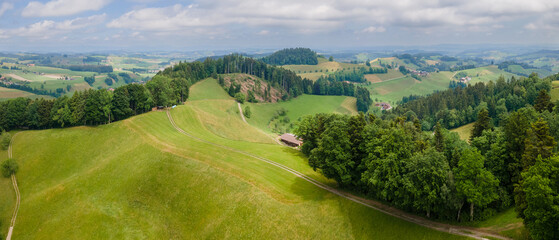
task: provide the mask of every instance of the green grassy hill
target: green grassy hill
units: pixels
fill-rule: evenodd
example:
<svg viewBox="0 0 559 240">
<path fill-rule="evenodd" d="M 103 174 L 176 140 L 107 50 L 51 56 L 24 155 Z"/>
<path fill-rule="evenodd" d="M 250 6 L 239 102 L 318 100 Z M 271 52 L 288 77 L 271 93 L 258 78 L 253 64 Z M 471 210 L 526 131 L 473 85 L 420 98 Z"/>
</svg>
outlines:
<svg viewBox="0 0 559 240">
<path fill-rule="evenodd" d="M 307 78 L 311 80 L 316 80 L 320 77 L 338 71 L 348 70 L 352 70 L 355 68 L 363 67 L 366 65 L 360 64 L 344 63 L 333 61 L 331 62 L 324 58 L 318 58 L 318 65 L 286 65 L 281 67 L 292 71 L 303 78 Z"/>
<path fill-rule="evenodd" d="M 432 93 L 435 91 L 448 89 L 449 84 L 451 80 L 456 80 L 453 76 L 459 72 L 465 72 L 471 79 L 470 84 L 474 84 L 478 82 L 483 82 L 496 81 L 501 75 L 508 79 L 513 76 L 518 77 L 517 75 L 500 70 L 495 66 L 488 66 L 454 72 L 445 71 L 428 73 L 430 74 L 426 77 L 422 77 L 420 81 L 408 76 L 403 76 L 399 71 L 391 70 L 397 72 L 397 73 L 391 73 L 390 70 L 388 75 L 396 75 L 399 73 L 401 77 L 397 77 L 393 79 L 374 81 L 370 81 L 373 83 L 362 85 L 371 91 L 371 99 L 385 102 L 396 103 L 404 97 L 411 95 L 424 95 Z"/>
<path fill-rule="evenodd" d="M 508 79 L 514 76 L 518 78 L 519 77 L 518 75 L 500 70 L 496 65 L 492 65 L 490 66 L 482 67 L 470 69 L 459 71 L 457 72 L 466 72 L 468 76 L 472 78 L 471 83 L 481 82 L 496 81 L 501 75 L 505 77 L 505 79 Z"/>
<path fill-rule="evenodd" d="M 247 121 L 251 124 L 261 129 L 278 133 L 289 132 L 290 128 L 289 126 L 303 116 L 319 113 L 328 113 L 355 114 L 357 113 L 356 104 L 356 99 L 352 97 L 340 96 L 329 96 L 307 95 L 303 95 L 286 102 L 270 103 L 244 103 L 249 105 L 251 109 L 252 115 Z M 280 112 L 285 112 L 285 116 L 281 116 Z"/>
<path fill-rule="evenodd" d="M 195 238 L 280 239 L 463 239 L 456 236 L 428 229 L 384 214 L 333 194 L 307 182 L 286 171 L 240 152 L 244 152 L 276 161 L 329 185 L 335 184 L 312 170 L 298 151 L 272 143 L 265 135 L 242 121 L 237 113 L 229 109 L 236 104 L 232 99 L 205 99 L 197 94 L 207 91 L 203 84 L 192 88 L 191 96 L 195 99 L 170 111 L 177 125 L 195 137 L 226 146 L 226 148 L 195 140 L 180 133 L 170 124 L 165 112 L 155 111 L 112 124 L 95 127 L 80 127 L 23 132 L 16 137 L 14 143 L 14 155 L 20 166 L 18 177 L 22 199 L 20 210 L 14 233 L 14 239 L 191 239 Z M 4 207 L 10 205 L 12 200 L 8 195 L 0 199 L 1 230 L 6 232 L 11 210 Z M 2 179 L 0 189 L 6 188 Z"/>
<path fill-rule="evenodd" d="M 59 88 L 66 90 L 66 95 L 71 96 L 76 91 L 101 88 L 115 88 L 126 84 L 125 80 L 117 74 L 121 73 L 127 73 L 133 79 L 137 81 L 143 79 L 143 77 L 126 71 L 117 71 L 113 72 L 117 77 L 118 80 L 111 85 L 107 85 L 105 81 L 107 74 L 100 74 L 92 72 L 74 71 L 66 69 L 52 67 L 38 66 L 29 66 L 21 64 L 12 64 L 4 63 L 2 67 L 11 67 L 15 66 L 21 69 L 15 70 L 0 68 L 0 75 L 7 78 L 11 78 L 12 81 L 21 84 L 25 84 L 30 87 L 41 90 L 54 91 Z M 5 91 L 0 91 L 0 99 L 5 99 L 14 98 L 14 93 L 8 93 Z M 95 75 L 95 82 L 90 86 L 84 79 L 84 77 L 91 77 Z M 30 93 L 29 93 L 22 97 L 34 98 L 38 96 Z M 70 85 L 70 90 L 68 91 L 67 86 Z"/>
</svg>

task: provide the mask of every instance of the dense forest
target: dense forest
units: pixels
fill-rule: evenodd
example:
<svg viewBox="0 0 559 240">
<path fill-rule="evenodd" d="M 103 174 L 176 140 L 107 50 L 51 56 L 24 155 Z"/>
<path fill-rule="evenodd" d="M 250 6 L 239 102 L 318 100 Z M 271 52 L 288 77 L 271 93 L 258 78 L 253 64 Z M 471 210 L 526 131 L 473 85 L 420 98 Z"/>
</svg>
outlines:
<svg viewBox="0 0 559 240">
<path fill-rule="evenodd" d="M 70 69 L 68 70 L 75 71 L 84 71 L 89 72 L 106 73 L 113 72 L 113 67 L 109 65 L 87 65 L 83 64 L 85 65 L 58 65 L 55 67 Z"/>
<path fill-rule="evenodd" d="M 266 57 L 262 58 L 262 61 L 268 64 L 273 65 L 318 65 L 317 53 L 308 48 L 287 48 L 289 49 L 284 49 L 276 52 Z"/>
<path fill-rule="evenodd" d="M 526 78 L 517 79 L 513 77 L 507 81 L 504 77 L 498 78 L 496 82 L 482 83 L 478 83 L 464 87 L 461 85 L 454 85 L 454 88 L 434 93 L 428 96 L 411 96 L 403 99 L 403 103 L 396 107 L 392 112 L 394 115 L 417 116 L 422 122 L 423 130 L 431 130 L 434 126 L 436 122 L 440 122 L 444 128 L 455 128 L 475 121 L 477 114 L 481 108 L 487 108 L 489 112 L 490 117 L 494 119 L 494 123 L 497 124 L 501 122 L 508 112 L 514 111 L 526 106 L 528 104 L 533 105 L 540 94 L 548 93 L 551 89 L 551 81 L 554 76 L 541 79 L 534 73 L 530 77 Z"/>
<path fill-rule="evenodd" d="M 498 80 L 497 84 L 477 85 L 454 89 L 409 101 L 399 110 L 382 118 L 371 115 L 346 116 L 333 114 L 320 114 L 304 117 L 298 125 L 294 133 L 306 140 L 300 150 L 309 157 L 309 165 L 327 177 L 336 180 L 340 186 L 364 193 L 373 198 L 388 202 L 402 209 L 438 219 L 454 221 L 482 220 L 513 206 L 534 239 L 559 239 L 557 224 L 559 220 L 559 183 L 559 107 L 551 102 L 545 86 L 549 83 L 549 79 L 540 79 L 535 75 L 525 79 Z M 436 105 L 441 105 L 450 108 L 455 105 L 467 109 L 471 106 L 475 121 L 470 140 L 466 142 L 444 128 L 445 118 L 436 118 L 433 132 L 424 130 L 421 121 L 428 121 L 440 111 L 450 111 L 440 106 L 429 109 L 430 104 Z M 535 97 L 525 102 L 512 101 L 507 108 L 507 98 L 520 90 L 525 98 L 530 90 L 525 89 L 535 89 Z M 493 110 L 484 100 L 498 102 Z M 491 111 L 500 113 L 492 116 Z"/>
</svg>

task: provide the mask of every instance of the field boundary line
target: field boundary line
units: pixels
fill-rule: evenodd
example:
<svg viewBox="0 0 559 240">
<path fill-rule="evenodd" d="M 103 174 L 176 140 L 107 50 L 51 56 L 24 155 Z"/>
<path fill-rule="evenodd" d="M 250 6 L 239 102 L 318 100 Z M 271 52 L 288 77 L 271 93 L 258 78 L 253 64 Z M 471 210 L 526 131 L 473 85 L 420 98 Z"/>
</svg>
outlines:
<svg viewBox="0 0 559 240">
<path fill-rule="evenodd" d="M 421 217 L 401 211 L 372 200 L 362 198 L 329 186 L 291 168 L 266 158 L 216 143 L 194 136 L 177 126 L 168 109 L 167 112 L 167 116 L 172 126 L 180 133 L 198 141 L 209 144 L 213 146 L 241 154 L 268 163 L 286 171 L 316 186 L 341 197 L 391 216 L 428 228 L 439 231 L 473 238 L 487 240 L 485 237 L 491 237 L 499 239 L 508 240 L 509 238 L 490 232 L 481 231 L 475 228 L 458 226 L 430 221 Z"/>
<path fill-rule="evenodd" d="M 17 184 L 17 180 L 15 174 L 11 174 L 11 179 L 14 190 L 16 194 L 16 204 L 13 213 L 12 218 L 10 223 L 10 227 L 7 235 L 6 240 L 11 240 L 12 234 L 13 236 L 13 231 L 15 224 L 20 204 L 20 192 Z M 14 142 L 15 136 L 20 133 L 19 132 L 15 134 L 11 138 L 8 150 L 8 158 L 12 158 L 13 140 Z"/>
</svg>

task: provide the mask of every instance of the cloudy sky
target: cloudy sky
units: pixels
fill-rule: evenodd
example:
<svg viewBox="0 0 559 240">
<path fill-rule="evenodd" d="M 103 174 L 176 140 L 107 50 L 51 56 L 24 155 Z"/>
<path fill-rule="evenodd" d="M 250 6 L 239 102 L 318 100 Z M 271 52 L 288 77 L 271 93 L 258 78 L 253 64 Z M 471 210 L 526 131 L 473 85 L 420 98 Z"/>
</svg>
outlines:
<svg viewBox="0 0 559 240">
<path fill-rule="evenodd" d="M 553 0 L 318 0 L 199 0 L 179 1 L 129 0 L 50 0 L 38 1 L 4 0 L 0 5 L 0 51 L 54 51 L 131 50 L 180 50 L 219 49 L 276 48 L 302 46 L 314 48 L 336 48 L 341 49 L 395 45 L 413 46 L 444 44 L 502 44 L 547 45 L 559 43 L 559 0 Z"/>
</svg>

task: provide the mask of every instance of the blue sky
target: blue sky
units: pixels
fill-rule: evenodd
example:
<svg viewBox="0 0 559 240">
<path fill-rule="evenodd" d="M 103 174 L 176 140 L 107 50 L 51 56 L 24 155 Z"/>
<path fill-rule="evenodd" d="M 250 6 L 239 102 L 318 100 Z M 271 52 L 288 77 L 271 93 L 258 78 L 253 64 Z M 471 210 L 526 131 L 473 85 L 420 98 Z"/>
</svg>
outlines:
<svg viewBox="0 0 559 240">
<path fill-rule="evenodd" d="M 125 50 L 136 51 L 171 50 L 277 48 L 301 46 L 315 48 L 335 48 L 342 49 L 391 45 L 482 44 L 550 45 L 559 43 L 559 0 L 477 0 L 461 1 L 439 0 L 278 0 L 209 0 L 171 1 L 136 0 L 55 0 L 37 1 L 5 0 L 0 5 L 0 51 L 70 51 Z"/>
</svg>

